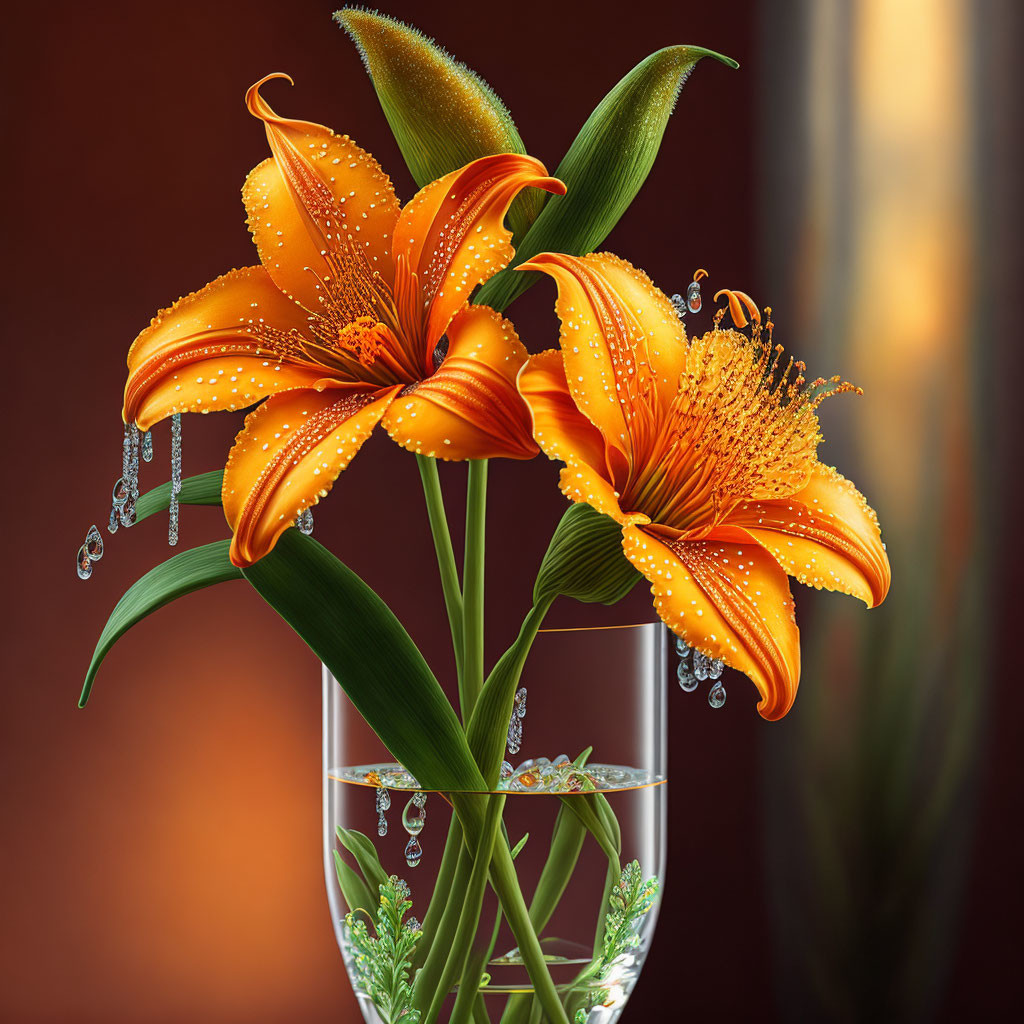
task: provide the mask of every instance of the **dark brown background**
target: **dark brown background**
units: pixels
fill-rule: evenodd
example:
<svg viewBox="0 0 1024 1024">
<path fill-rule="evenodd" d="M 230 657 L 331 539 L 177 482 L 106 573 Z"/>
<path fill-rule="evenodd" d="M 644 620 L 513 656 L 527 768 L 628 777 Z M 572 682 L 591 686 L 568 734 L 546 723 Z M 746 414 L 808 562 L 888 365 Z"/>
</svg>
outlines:
<svg viewBox="0 0 1024 1024">
<path fill-rule="evenodd" d="M 5 379 L 3 816 L 0 1017 L 13 1021 L 354 1021 L 356 1012 L 327 918 L 320 854 L 320 676 L 312 655 L 243 583 L 204 592 L 160 612 L 124 638 L 102 670 L 88 711 L 75 710 L 81 676 L 103 619 L 129 581 L 166 555 L 161 523 L 107 538 L 107 554 L 87 585 L 74 578 L 71 558 L 91 521 L 104 525 L 119 464 L 119 410 L 126 346 L 155 310 L 230 268 L 254 262 L 237 192 L 247 171 L 266 155 L 263 133 L 241 106 L 244 88 L 269 71 L 288 71 L 297 84 L 267 94 L 279 110 L 347 131 L 379 158 L 406 199 L 412 186 L 356 53 L 330 20 L 331 2 L 50 5 L 6 15 L 9 78 L 4 95 Z M 509 106 L 531 151 L 553 168 L 580 124 L 613 81 L 649 52 L 672 41 L 701 43 L 736 57 L 742 71 L 704 64 L 688 84 L 649 182 L 607 244 L 671 287 L 699 265 L 714 268 L 716 281 L 760 293 L 753 231 L 758 220 L 757 91 L 769 59 L 757 42 L 765 19 L 786 17 L 788 4 L 689 4 L 660 12 L 654 5 L 532 2 L 506 6 L 393 2 L 386 10 L 427 30 L 488 79 Z M 626 1020 L 657 1020 L 678 1004 L 695 1020 L 774 1019 L 771 945 L 761 856 L 761 736 L 752 693 L 737 682 L 722 713 L 673 699 L 671 871 L 655 947 Z M 1021 701 L 1014 606 L 1004 603 L 998 622 L 997 676 L 980 777 L 978 830 L 942 1016 L 950 1021 L 978 1009 L 992 1020 L 1019 1010 L 1020 800 Z M 379 590 L 442 672 L 447 630 L 413 461 L 384 439 L 374 438 L 317 514 L 317 534 Z M 552 463 L 492 465 L 488 644 L 493 655 L 515 634 L 536 565 L 561 506 Z M 220 466 L 239 421 L 219 415 L 185 421 L 185 472 Z M 514 312 L 521 334 L 534 351 L 555 339 L 549 292 L 537 287 Z M 552 622 L 636 620 L 650 615 L 640 587 L 625 608 L 557 608 Z M 224 535 L 217 511 L 186 509 L 183 545 Z M 1017 597 L 1018 546 L 997 533 L 1001 595 Z M 996 383 L 998 449 L 1004 458 L 1017 454 L 1007 388 Z M 456 466 L 444 474 L 457 508 L 464 471 Z M 157 429 L 157 461 L 167 457 L 166 429 Z M 869 394 L 858 414 L 873 415 Z"/>
</svg>

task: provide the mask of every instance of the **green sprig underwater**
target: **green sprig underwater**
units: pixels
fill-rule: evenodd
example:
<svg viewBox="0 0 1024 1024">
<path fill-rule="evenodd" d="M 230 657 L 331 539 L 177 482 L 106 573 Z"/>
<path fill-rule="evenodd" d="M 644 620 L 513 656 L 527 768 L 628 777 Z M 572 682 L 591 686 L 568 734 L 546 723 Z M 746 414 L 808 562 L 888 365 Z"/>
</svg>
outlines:
<svg viewBox="0 0 1024 1024">
<path fill-rule="evenodd" d="M 655 876 L 643 882 L 639 862 L 634 860 L 623 868 L 618 883 L 613 887 L 609 897 L 609 911 L 606 916 L 606 924 L 599 967 L 597 973 L 598 977 L 604 977 L 615 960 L 628 950 L 640 946 L 638 923 L 655 905 L 660 884 Z"/>
<path fill-rule="evenodd" d="M 411 917 L 403 924 L 403 919 L 412 906 L 407 883 L 392 874 L 379 888 L 380 900 L 375 924 L 376 938 L 372 937 L 362 917 L 350 912 L 345 919 L 356 954 L 354 966 L 361 986 L 371 998 L 386 1024 L 418 1024 L 421 1012 L 411 1007 L 411 988 L 409 981 L 413 954 L 422 932 L 419 922 Z"/>
</svg>

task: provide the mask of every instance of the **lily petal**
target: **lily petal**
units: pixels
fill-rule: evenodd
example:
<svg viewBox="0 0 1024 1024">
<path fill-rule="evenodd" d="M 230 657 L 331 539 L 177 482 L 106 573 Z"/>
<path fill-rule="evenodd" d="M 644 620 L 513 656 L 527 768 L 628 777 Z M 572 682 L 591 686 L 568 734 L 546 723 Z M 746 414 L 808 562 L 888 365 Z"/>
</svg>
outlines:
<svg viewBox="0 0 1024 1024">
<path fill-rule="evenodd" d="M 599 511 L 621 522 L 650 522 L 646 516 L 626 516 L 623 512 L 605 462 L 605 442 L 600 432 L 576 407 L 566 380 L 562 351 L 555 349 L 531 356 L 520 372 L 517 381 L 519 390 L 530 411 L 534 438 L 548 457 L 567 463 L 560 474 L 561 491 L 572 501 L 590 503 Z"/>
<path fill-rule="evenodd" d="M 129 376 L 126 385 L 123 412 L 126 422 L 134 421 L 144 430 L 173 413 L 243 409 L 274 393 L 288 389 L 313 387 L 324 375 L 324 370 L 302 357 L 304 313 L 277 289 L 266 271 L 260 266 L 233 270 L 160 312 L 132 344 L 128 357 Z"/>
<path fill-rule="evenodd" d="M 741 527 L 758 543 L 773 555 L 786 572 L 808 586 L 842 592 L 860 598 L 870 608 L 880 604 L 888 592 L 891 574 L 876 515 L 853 484 L 830 467 L 818 465 L 807 486 L 790 498 L 744 502 L 726 518 L 727 524 Z"/>
<path fill-rule="evenodd" d="M 392 252 L 399 274 L 416 283 L 417 301 L 398 311 L 408 320 L 403 325 L 407 336 L 418 344 L 427 372 L 435 343 L 441 338 L 456 311 L 468 300 L 473 289 L 509 264 L 514 252 L 509 242 L 512 233 L 504 226 L 505 215 L 517 194 L 526 187 L 535 187 L 559 195 L 566 193 L 563 182 L 548 176 L 543 164 L 529 156 L 509 153 L 483 157 L 425 186 L 403 209 L 396 228 Z M 403 284 L 396 279 L 396 295 L 403 291 Z"/>
<path fill-rule="evenodd" d="M 457 460 L 503 457 L 528 460 L 538 453 L 530 432 L 528 411 L 516 388 L 516 376 L 528 356 L 511 323 L 487 306 L 469 306 L 456 315 L 448 329 L 448 351 L 438 369 L 427 379 L 404 390 L 385 415 L 382 424 L 392 438 L 404 448 L 434 457 Z"/>
<path fill-rule="evenodd" d="M 659 538 L 636 525 L 623 528 L 623 548 L 628 559 L 650 580 L 658 614 L 678 636 L 699 650 L 748 675 L 762 696 L 757 711 L 768 720 L 784 717 L 795 699 L 800 673 L 799 632 L 793 615 L 793 602 L 785 572 L 772 557 L 759 546 L 708 537 L 701 540 Z"/>
<path fill-rule="evenodd" d="M 222 494 L 225 515 L 234 532 L 229 554 L 233 564 L 243 568 L 269 553 L 283 531 L 293 524 L 301 511 L 319 502 L 365 441 L 400 388 L 394 387 L 359 391 L 331 388 L 322 392 L 302 391 L 274 396 L 249 415 L 231 451 L 225 471 Z"/>
<path fill-rule="evenodd" d="M 258 165 L 249 175 L 242 190 L 249 224 L 261 261 L 280 288 L 315 313 L 328 302 L 347 310 L 349 321 L 366 314 L 377 318 L 374 295 L 377 277 L 388 289 L 394 280 L 390 252 L 391 238 L 400 209 L 392 184 L 375 159 L 349 139 L 315 123 L 285 119 L 276 114 L 258 92 L 265 81 L 288 76 L 277 74 L 268 76 L 248 89 L 245 103 L 252 114 L 264 123 L 273 157 Z"/>
<path fill-rule="evenodd" d="M 565 361 L 565 371 L 575 403 L 610 442 L 628 456 L 633 452 L 637 398 L 647 389 L 654 388 L 666 410 L 677 391 L 679 378 L 686 366 L 687 346 L 684 328 L 670 301 L 645 274 L 618 257 L 606 252 L 579 257 L 545 252 L 522 264 L 519 269 L 546 272 L 556 280 L 559 289 L 556 310 L 562 322 L 560 341 Z"/>
</svg>

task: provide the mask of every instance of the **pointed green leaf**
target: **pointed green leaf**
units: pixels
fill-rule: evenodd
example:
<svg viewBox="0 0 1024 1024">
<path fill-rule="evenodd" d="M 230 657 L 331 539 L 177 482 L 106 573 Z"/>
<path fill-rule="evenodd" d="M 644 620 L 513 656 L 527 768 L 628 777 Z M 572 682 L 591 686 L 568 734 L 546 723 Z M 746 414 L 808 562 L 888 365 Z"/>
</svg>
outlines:
<svg viewBox="0 0 1024 1024">
<path fill-rule="evenodd" d="M 269 604 L 285 619 L 335 676 L 355 706 L 395 758 L 409 769 L 425 789 L 479 791 L 484 787 L 455 712 L 413 641 L 386 604 L 353 572 L 315 540 L 291 528 L 283 534 L 272 552 L 243 571 L 246 578 Z"/>
<path fill-rule="evenodd" d="M 87 672 L 79 703 L 79 707 L 85 707 L 97 672 L 105 656 L 120 636 L 142 619 L 157 609 L 181 596 L 214 584 L 242 578 L 241 571 L 230 563 L 228 558 L 229 540 L 222 540 L 179 553 L 152 569 L 137 581 L 122 597 L 113 610 L 99 638 Z"/>
<path fill-rule="evenodd" d="M 527 153 L 509 112 L 492 88 L 479 76 L 414 27 L 377 12 L 350 7 L 335 13 L 335 18 L 353 40 L 368 71 L 386 117 L 415 182 L 420 187 L 483 156 L 504 152 Z M 530 188 L 518 196 L 509 213 L 510 226 L 516 235 L 526 230 L 541 208 L 543 194 Z"/>
<path fill-rule="evenodd" d="M 366 884 L 373 893 L 377 893 L 381 884 L 387 883 L 388 875 L 380 863 L 379 856 L 373 843 L 366 835 L 356 830 L 347 829 L 337 826 L 336 831 L 339 840 L 356 860 Z M 378 902 L 375 898 L 374 905 Z"/>
<path fill-rule="evenodd" d="M 631 591 L 642 576 L 623 553 L 621 526 L 610 517 L 598 512 L 587 503 L 575 503 L 567 509 L 553 535 L 537 576 L 534 591 L 534 602 L 552 601 L 557 596 L 567 596 L 586 603 L 614 604 Z"/>
<path fill-rule="evenodd" d="M 178 498 L 180 504 L 205 505 L 221 505 L 221 490 L 223 478 L 223 469 L 183 478 Z M 136 523 L 158 512 L 168 510 L 170 501 L 170 481 L 146 492 L 139 497 L 136 504 Z"/>
<path fill-rule="evenodd" d="M 635 197 L 653 165 L 669 118 L 684 82 L 698 61 L 709 56 L 731 67 L 739 67 L 734 60 L 704 48 L 681 45 L 660 49 L 636 66 L 611 90 L 590 116 L 554 174 L 568 186 L 564 197 L 551 197 L 519 245 L 512 265 L 485 284 L 474 300 L 500 310 L 530 286 L 539 276 L 533 273 L 517 273 L 511 268 L 543 251 L 583 255 L 593 251 L 605 239 Z"/>
<path fill-rule="evenodd" d="M 336 872 L 340 890 L 350 912 L 354 913 L 361 910 L 367 914 L 372 921 L 379 900 L 373 899 L 369 888 L 359 874 L 344 861 L 338 851 L 333 850 Z"/>
</svg>

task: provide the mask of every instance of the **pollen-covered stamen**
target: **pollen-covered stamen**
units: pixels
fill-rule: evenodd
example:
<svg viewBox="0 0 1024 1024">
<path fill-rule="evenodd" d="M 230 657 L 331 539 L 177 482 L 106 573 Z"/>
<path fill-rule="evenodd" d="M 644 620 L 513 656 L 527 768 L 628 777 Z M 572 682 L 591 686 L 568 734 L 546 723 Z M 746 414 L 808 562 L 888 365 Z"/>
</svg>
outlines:
<svg viewBox="0 0 1024 1024">
<path fill-rule="evenodd" d="M 646 468 L 630 481 L 623 496 L 625 510 L 644 512 L 655 521 L 686 531 L 703 530 L 720 523 L 741 500 L 787 497 L 805 486 L 816 463 L 816 448 L 821 439 L 815 410 L 825 398 L 844 392 L 861 390 L 837 377 L 805 384 L 803 363 L 791 360 L 780 373 L 781 346 L 772 346 L 770 313 L 764 328 L 755 321 L 752 339 L 732 330 L 715 329 L 692 342 L 678 391 L 659 432 L 656 445 L 639 463 Z"/>
</svg>

